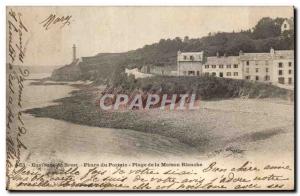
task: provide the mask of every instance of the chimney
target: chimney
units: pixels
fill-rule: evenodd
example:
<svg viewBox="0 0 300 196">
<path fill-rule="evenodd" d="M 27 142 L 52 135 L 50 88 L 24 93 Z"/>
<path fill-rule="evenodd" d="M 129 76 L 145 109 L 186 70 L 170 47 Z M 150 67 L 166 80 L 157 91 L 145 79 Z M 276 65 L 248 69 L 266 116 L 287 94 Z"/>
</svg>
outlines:
<svg viewBox="0 0 300 196">
<path fill-rule="evenodd" d="M 226 57 L 226 54 L 225 51 L 223 56 Z"/>
<path fill-rule="evenodd" d="M 219 52 L 218 53 L 217 51 L 216 56 L 219 57 Z"/>
<path fill-rule="evenodd" d="M 243 55 L 244 54 L 242 50 L 239 51 L 239 56 Z"/>
<path fill-rule="evenodd" d="M 76 60 L 76 46 L 77 45 L 73 44 L 73 62 L 77 61 Z"/>
<path fill-rule="evenodd" d="M 273 55 L 275 54 L 275 51 L 272 47 L 270 50 L 270 54 Z"/>
</svg>

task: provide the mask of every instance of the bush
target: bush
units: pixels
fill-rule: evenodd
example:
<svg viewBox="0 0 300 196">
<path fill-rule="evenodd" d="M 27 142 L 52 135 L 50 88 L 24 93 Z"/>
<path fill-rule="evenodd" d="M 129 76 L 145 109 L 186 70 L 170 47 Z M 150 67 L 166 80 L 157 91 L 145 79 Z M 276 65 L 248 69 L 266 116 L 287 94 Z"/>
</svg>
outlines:
<svg viewBox="0 0 300 196">
<path fill-rule="evenodd" d="M 197 97 L 203 100 L 220 99 L 235 98 L 239 97 L 258 98 L 266 98 L 270 97 L 287 98 L 293 94 L 288 90 L 284 89 L 268 84 L 259 83 L 242 80 L 230 79 L 213 77 L 209 76 L 193 77 L 188 77 L 180 76 L 182 77 L 172 76 L 158 76 L 146 78 L 139 79 L 135 80 L 127 76 L 122 78 L 123 83 L 120 81 L 113 86 L 114 89 L 117 89 L 121 88 L 123 93 L 127 93 L 129 94 L 136 90 L 141 90 L 145 92 L 151 93 L 166 94 L 191 94 L 193 93 L 197 95 Z"/>
</svg>

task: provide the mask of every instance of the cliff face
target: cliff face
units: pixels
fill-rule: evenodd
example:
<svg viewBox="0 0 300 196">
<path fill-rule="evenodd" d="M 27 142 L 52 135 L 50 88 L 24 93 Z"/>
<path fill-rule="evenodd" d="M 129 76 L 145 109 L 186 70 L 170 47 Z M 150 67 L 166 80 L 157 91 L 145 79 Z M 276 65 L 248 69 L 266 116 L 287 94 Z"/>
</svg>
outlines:
<svg viewBox="0 0 300 196">
<path fill-rule="evenodd" d="M 80 80 L 81 76 L 81 70 L 79 66 L 79 59 L 76 59 L 76 61 L 74 61 L 70 64 L 64 66 L 60 68 L 56 69 L 52 72 L 51 79 L 55 81 L 73 81 Z"/>
<path fill-rule="evenodd" d="M 101 54 L 94 56 L 86 57 L 82 57 L 80 62 L 78 58 L 77 60 L 71 63 L 53 71 L 51 79 L 55 81 L 70 81 L 85 80 L 89 80 L 93 81 L 97 83 L 102 83 L 106 81 L 111 78 L 114 73 L 116 68 L 122 65 L 127 65 L 128 63 L 126 57 L 126 53 L 118 54 L 120 53 L 109 53 L 107 54 Z"/>
</svg>

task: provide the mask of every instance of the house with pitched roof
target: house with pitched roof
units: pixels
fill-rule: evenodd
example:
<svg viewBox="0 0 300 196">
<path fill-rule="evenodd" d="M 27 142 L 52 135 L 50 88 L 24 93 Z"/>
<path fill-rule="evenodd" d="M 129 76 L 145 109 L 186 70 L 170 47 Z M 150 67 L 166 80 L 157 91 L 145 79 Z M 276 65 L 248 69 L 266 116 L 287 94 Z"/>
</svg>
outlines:
<svg viewBox="0 0 300 196">
<path fill-rule="evenodd" d="M 178 51 L 177 58 L 177 71 L 179 76 L 200 76 L 200 75 L 202 72 L 202 66 L 205 61 L 204 57 L 204 53 L 203 51 L 199 52 L 184 52 Z"/>
<path fill-rule="evenodd" d="M 243 75 L 242 66 L 239 65 L 239 56 L 229 56 L 223 55 L 225 56 L 219 56 L 218 54 L 215 56 L 207 57 L 206 60 L 205 64 L 202 66 L 204 75 L 210 75 L 220 77 L 236 79 L 243 79 Z"/>
<path fill-rule="evenodd" d="M 285 32 L 283 31 L 293 30 L 294 28 L 294 19 L 292 18 L 288 19 L 285 19 L 282 24 L 281 27 L 281 33 Z"/>
</svg>

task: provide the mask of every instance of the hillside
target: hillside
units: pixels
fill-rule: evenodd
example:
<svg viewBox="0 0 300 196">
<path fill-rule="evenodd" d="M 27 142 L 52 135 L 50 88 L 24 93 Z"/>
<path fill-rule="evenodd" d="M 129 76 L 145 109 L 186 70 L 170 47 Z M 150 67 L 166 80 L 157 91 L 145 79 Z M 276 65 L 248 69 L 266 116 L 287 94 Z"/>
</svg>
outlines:
<svg viewBox="0 0 300 196">
<path fill-rule="evenodd" d="M 82 76 L 81 74 L 81 70 L 78 64 L 79 59 L 77 59 L 77 60 L 69 64 L 64 66 L 57 69 L 52 72 L 51 79 L 55 80 L 56 81 L 69 81 L 80 80 Z"/>
<path fill-rule="evenodd" d="M 276 50 L 294 49 L 294 31 L 288 31 L 282 34 L 280 33 L 280 26 L 284 18 L 278 18 L 274 19 L 268 18 L 262 18 L 253 29 L 239 32 L 221 32 L 213 34 L 211 33 L 208 35 L 201 38 L 195 38 L 191 39 L 187 36 L 182 39 L 178 37 L 171 39 L 162 39 L 158 42 L 150 45 L 146 45 L 141 48 L 123 53 L 101 53 L 92 57 L 83 57 L 83 61 L 79 63 L 80 73 L 80 78 L 77 74 L 73 75 L 69 74 L 67 68 L 60 71 L 55 71 L 52 76 L 52 80 L 63 80 L 63 77 L 59 77 L 65 73 L 68 74 L 68 80 L 91 80 L 100 83 L 106 82 L 113 77 L 115 71 L 120 71 L 127 67 L 131 68 L 140 67 L 144 65 L 175 66 L 177 53 L 180 50 L 184 52 L 199 51 L 205 51 L 207 56 L 214 56 L 218 51 L 220 55 L 238 55 L 239 51 L 241 50 L 245 52 L 268 52 L 272 46 Z"/>
<path fill-rule="evenodd" d="M 107 87 L 104 93 L 115 94 L 120 93 L 122 94 L 133 95 L 138 92 L 145 95 L 146 98 L 149 93 L 160 95 L 166 94 L 171 96 L 175 94 L 179 96 L 181 94 L 195 94 L 197 99 L 206 100 L 222 99 L 241 98 L 280 98 L 288 100 L 293 100 L 293 91 L 277 87 L 272 85 L 260 83 L 255 83 L 244 80 L 231 79 L 208 76 L 194 77 L 182 76 L 181 78 L 174 76 L 157 76 L 146 78 L 135 79 L 132 77 L 125 77 L 125 74 L 120 74 L 120 76 L 115 78 L 113 84 Z"/>
</svg>

